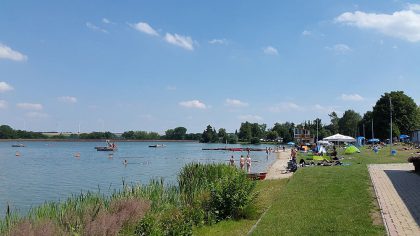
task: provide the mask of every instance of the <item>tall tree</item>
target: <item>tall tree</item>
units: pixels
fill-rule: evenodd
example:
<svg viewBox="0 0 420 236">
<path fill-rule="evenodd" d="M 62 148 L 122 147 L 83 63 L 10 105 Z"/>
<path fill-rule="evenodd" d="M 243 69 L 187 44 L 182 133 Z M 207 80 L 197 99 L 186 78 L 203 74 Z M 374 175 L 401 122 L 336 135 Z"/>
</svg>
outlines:
<svg viewBox="0 0 420 236">
<path fill-rule="evenodd" d="M 359 114 L 353 110 L 348 110 L 344 112 L 343 117 L 339 120 L 338 125 L 339 123 L 339 132 L 342 134 L 350 136 L 356 136 L 358 133 L 358 125 L 362 118 L 361 118 L 360 114 Z"/>
<path fill-rule="evenodd" d="M 411 97 L 405 95 L 403 91 L 392 91 L 381 96 L 381 97 L 376 103 L 373 109 L 373 115 L 375 136 L 384 139 L 389 138 L 390 126 L 390 111 L 391 113 L 390 97 L 392 101 L 393 123 L 393 128 L 394 130 L 393 135 L 398 135 L 398 133 L 410 135 L 411 131 L 420 127 L 420 114 L 419 109 L 417 105 Z"/>
</svg>

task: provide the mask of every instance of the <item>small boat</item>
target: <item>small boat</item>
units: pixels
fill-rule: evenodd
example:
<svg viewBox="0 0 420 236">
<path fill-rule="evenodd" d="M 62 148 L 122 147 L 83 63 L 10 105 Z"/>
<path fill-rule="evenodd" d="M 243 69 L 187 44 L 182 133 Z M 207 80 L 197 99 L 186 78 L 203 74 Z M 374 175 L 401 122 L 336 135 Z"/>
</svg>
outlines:
<svg viewBox="0 0 420 236">
<path fill-rule="evenodd" d="M 98 151 L 114 151 L 118 148 L 114 147 L 101 147 L 99 146 L 94 148 Z"/>
<path fill-rule="evenodd" d="M 248 174 L 248 178 L 252 179 L 253 180 L 264 180 L 266 177 L 267 173 L 265 172 L 261 172 L 257 173 L 250 173 Z"/>
<path fill-rule="evenodd" d="M 23 144 L 14 144 L 10 146 L 14 147 L 25 147 L 25 145 Z"/>
<path fill-rule="evenodd" d="M 161 144 L 156 144 L 154 145 L 149 145 L 150 148 L 155 148 L 164 147 L 167 145 Z"/>
<path fill-rule="evenodd" d="M 115 151 L 117 148 L 117 144 L 116 146 L 114 142 L 111 143 L 109 140 L 106 140 L 107 146 L 98 146 L 94 148 L 98 151 Z"/>
</svg>

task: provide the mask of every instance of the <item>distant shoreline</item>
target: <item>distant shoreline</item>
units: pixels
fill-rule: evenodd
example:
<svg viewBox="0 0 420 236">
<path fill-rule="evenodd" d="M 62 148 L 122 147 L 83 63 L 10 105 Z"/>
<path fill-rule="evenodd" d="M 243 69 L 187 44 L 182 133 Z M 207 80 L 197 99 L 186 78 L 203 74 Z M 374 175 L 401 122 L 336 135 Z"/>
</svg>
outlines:
<svg viewBox="0 0 420 236">
<path fill-rule="evenodd" d="M 200 142 L 197 140 L 145 140 L 125 139 L 0 139 L 0 142 L 106 142 L 104 141 L 109 140 L 112 142 Z"/>
</svg>

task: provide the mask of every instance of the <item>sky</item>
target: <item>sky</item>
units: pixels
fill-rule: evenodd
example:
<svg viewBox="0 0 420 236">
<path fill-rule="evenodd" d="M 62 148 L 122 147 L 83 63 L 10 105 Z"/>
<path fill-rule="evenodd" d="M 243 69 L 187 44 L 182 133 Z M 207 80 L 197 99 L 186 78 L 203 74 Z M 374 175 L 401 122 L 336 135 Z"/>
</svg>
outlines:
<svg viewBox="0 0 420 236">
<path fill-rule="evenodd" d="M 329 123 L 328 114 L 333 111 L 342 114 L 345 110 L 352 109 L 362 114 L 370 109 L 385 92 L 402 90 L 419 104 L 420 46 L 420 3 L 394 0 L 384 1 L 253 1 L 249 0 L 175 1 L 96 1 L 38 1 L 2 0 L 0 4 L 0 124 L 6 124 L 18 129 L 37 131 L 78 132 L 104 131 L 119 132 L 130 130 L 156 131 L 162 133 L 168 129 L 183 125 L 190 132 L 202 132 L 208 124 L 233 132 L 244 121 L 264 123 L 271 127 L 277 122 L 289 121 L 298 123 L 319 118 L 325 123 Z"/>
</svg>

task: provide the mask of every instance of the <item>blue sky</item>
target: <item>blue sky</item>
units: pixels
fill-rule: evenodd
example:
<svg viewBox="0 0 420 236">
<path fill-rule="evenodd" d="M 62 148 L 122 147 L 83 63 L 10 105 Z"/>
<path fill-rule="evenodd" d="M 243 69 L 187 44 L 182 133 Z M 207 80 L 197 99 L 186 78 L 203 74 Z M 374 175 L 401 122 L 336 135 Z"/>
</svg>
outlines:
<svg viewBox="0 0 420 236">
<path fill-rule="evenodd" d="M 115 132 L 131 130 L 163 131 L 178 126 L 184 126 L 191 132 L 201 132 L 207 124 L 232 131 L 239 128 L 241 121 L 265 123 L 270 127 L 276 122 L 292 121 L 298 123 L 319 117 L 328 123 L 328 113 L 334 110 L 340 113 L 350 108 L 362 113 L 370 109 L 381 95 L 392 90 L 403 90 L 419 104 L 420 46 L 420 6 L 416 2 L 394 1 L 148 1 L 5 1 L 0 2 L 0 124 L 9 124 L 15 128 L 39 131 L 77 131 L 79 123 L 82 132 L 109 130 Z"/>
</svg>

